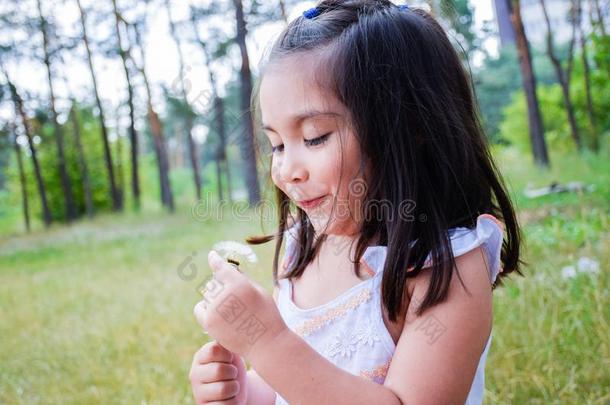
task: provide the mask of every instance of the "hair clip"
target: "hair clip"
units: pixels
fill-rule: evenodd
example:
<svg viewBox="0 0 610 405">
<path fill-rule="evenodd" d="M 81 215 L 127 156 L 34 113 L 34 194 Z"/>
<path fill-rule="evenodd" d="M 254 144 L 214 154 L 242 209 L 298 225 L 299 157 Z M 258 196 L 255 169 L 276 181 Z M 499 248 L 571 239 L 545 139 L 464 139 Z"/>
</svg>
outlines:
<svg viewBox="0 0 610 405">
<path fill-rule="evenodd" d="M 320 9 L 317 7 L 313 7 L 303 12 L 303 16 L 308 19 L 312 19 L 319 15 L 320 13 Z"/>
<path fill-rule="evenodd" d="M 411 8 L 407 5 L 406 4 L 402 5 L 399 5 L 398 8 L 403 11 L 405 10 L 409 10 Z"/>
</svg>

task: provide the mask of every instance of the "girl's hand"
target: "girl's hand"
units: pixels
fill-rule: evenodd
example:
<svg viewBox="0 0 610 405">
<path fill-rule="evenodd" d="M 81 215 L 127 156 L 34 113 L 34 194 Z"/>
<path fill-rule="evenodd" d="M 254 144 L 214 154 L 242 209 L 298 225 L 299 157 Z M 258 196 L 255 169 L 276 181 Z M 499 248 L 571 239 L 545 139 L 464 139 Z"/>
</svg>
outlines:
<svg viewBox="0 0 610 405">
<path fill-rule="evenodd" d="M 196 405 L 205 404 L 245 405 L 247 401 L 247 375 L 244 362 L 241 357 L 230 352 L 215 341 L 211 341 L 202 346 L 194 355 L 189 377 Z"/>
<path fill-rule="evenodd" d="M 232 352 L 240 355 L 249 360 L 253 353 L 259 353 L 269 348 L 270 343 L 278 336 L 288 329 L 282 318 L 272 297 L 260 286 L 223 259 L 212 250 L 207 258 L 214 273 L 214 279 L 210 281 L 203 300 L 195 306 L 194 311 L 196 318 L 210 336 Z"/>
</svg>

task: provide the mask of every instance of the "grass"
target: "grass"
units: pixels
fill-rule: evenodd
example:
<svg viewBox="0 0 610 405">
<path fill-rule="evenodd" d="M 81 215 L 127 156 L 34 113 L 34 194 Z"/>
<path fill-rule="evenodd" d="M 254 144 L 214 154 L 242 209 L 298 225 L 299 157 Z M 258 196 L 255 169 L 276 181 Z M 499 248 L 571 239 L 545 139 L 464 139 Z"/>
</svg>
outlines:
<svg viewBox="0 0 610 405">
<path fill-rule="evenodd" d="M 0 397 L 0 404 L 169 404 L 192 403 L 187 377 L 193 352 L 206 341 L 191 313 L 197 298 L 196 287 L 209 275 L 205 257 L 210 245 L 221 239 L 239 239 L 261 232 L 259 220 L 247 221 L 232 219 L 227 210 L 223 221 L 194 219 L 189 206 L 183 205 L 176 215 L 168 215 L 149 208 L 140 213 L 129 213 L 119 216 L 105 215 L 67 227 L 55 227 L 47 231 L 37 230 L 31 234 L 0 238 Z M 517 205 L 525 237 L 525 277 L 516 276 L 495 291 L 493 340 L 486 367 L 486 403 L 606 403 L 610 402 L 609 293 L 610 234 L 608 225 L 610 194 L 610 163 L 600 158 L 556 157 L 551 172 L 539 171 L 508 150 L 496 154 Z M 525 185 L 544 186 L 553 181 L 582 181 L 596 186 L 592 193 L 556 195 L 528 201 L 522 193 Z M 271 289 L 271 245 L 254 247 L 262 262 L 251 274 L 257 281 Z M 567 280 L 561 276 L 561 268 L 574 264 L 580 257 L 590 257 L 600 264 L 599 274 L 581 273 Z M 179 267 L 194 263 L 197 275 L 190 281 L 178 276 Z"/>
</svg>

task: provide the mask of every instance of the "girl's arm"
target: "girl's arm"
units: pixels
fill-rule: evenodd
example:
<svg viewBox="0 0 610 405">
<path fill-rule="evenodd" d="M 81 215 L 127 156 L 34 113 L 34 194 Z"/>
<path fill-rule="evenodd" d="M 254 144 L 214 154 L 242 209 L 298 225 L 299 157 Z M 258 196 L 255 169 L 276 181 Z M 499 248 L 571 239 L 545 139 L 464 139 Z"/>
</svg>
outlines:
<svg viewBox="0 0 610 405">
<path fill-rule="evenodd" d="M 374 382 L 352 374 L 339 368 L 318 353 L 302 339 L 288 328 L 284 333 L 280 334 L 272 343 L 251 357 L 251 365 L 257 372 L 270 386 L 275 387 L 277 391 L 288 403 L 309 404 L 315 405 L 324 404 L 374 404 L 378 403 L 386 405 L 402 404 L 398 397 L 388 388 Z"/>
<path fill-rule="evenodd" d="M 342 404 L 369 404 L 374 403 L 391 404 L 457 404 L 465 402 L 471 386 L 481 354 L 490 333 L 492 307 L 490 277 L 480 248 L 455 259 L 463 287 L 455 271 L 451 280 L 447 300 L 427 310 L 418 317 L 414 312 L 413 304 L 409 306 L 404 327 L 383 386 L 340 369 L 318 353 L 296 334 L 288 329 L 279 335 L 269 344 L 252 354 L 250 362 L 259 375 L 284 398 L 290 403 L 319 405 L 323 403 Z M 422 301 L 430 282 L 430 271 L 422 271 L 413 281 L 412 304 Z"/>
<path fill-rule="evenodd" d="M 404 401 L 415 404 L 462 404 L 466 402 L 480 359 L 490 335 L 492 326 L 492 287 L 484 249 L 482 246 L 455 258 L 456 264 L 450 283 L 446 300 L 425 311 L 418 317 L 415 313 L 415 305 L 410 305 L 407 311 L 404 327 L 392 360 L 384 385 L 394 391 Z M 431 271 L 422 271 L 415 279 L 412 298 L 412 303 L 422 303 L 431 282 Z"/>
<path fill-rule="evenodd" d="M 276 397 L 275 391 L 258 375 L 254 369 L 251 369 L 247 371 L 248 385 L 247 405 L 272 405 L 275 403 Z"/>
<path fill-rule="evenodd" d="M 258 375 L 254 369 L 250 369 L 247 373 L 248 383 L 247 388 L 248 392 L 247 399 L 247 405 L 271 405 L 275 404 L 276 398 L 276 392 Z M 274 287 L 273 292 L 273 297 L 277 306 L 277 299 L 278 291 L 277 287 Z"/>
</svg>

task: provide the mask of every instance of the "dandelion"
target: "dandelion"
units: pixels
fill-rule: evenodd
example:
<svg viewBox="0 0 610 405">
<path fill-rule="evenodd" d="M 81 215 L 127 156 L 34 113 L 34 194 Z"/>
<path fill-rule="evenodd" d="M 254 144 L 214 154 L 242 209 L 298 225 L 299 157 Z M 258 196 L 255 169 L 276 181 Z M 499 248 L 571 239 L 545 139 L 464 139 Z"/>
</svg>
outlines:
<svg viewBox="0 0 610 405">
<path fill-rule="evenodd" d="M 255 253 L 250 246 L 234 241 L 220 241 L 213 246 L 212 250 L 216 251 L 219 255 L 229 262 L 240 267 L 240 270 L 248 269 L 249 265 L 256 263 L 258 259 Z"/>
<path fill-rule="evenodd" d="M 577 264 L 578 270 L 579 272 L 588 273 L 598 273 L 599 271 L 599 262 L 593 259 L 586 257 L 582 257 L 578 260 Z"/>
<path fill-rule="evenodd" d="M 212 250 L 216 251 L 224 260 L 238 267 L 238 270 L 242 272 L 249 269 L 252 264 L 258 261 L 256 254 L 249 246 L 235 241 L 220 241 L 213 245 Z M 203 296 L 207 295 L 212 297 L 217 296 L 221 291 L 224 285 L 214 278 L 214 273 L 212 273 L 212 279 L 201 285 L 198 288 L 199 293 Z"/>
<path fill-rule="evenodd" d="M 576 275 L 576 270 L 574 266 L 565 266 L 567 267 L 563 267 L 561 273 L 563 278 L 566 279 L 570 279 L 575 277 Z"/>
<path fill-rule="evenodd" d="M 564 279 L 570 279 L 575 277 L 579 273 L 584 273 L 595 274 L 599 273 L 599 262 L 593 259 L 586 257 L 581 257 L 576 263 L 575 265 L 566 266 L 561 269 L 561 274 Z"/>
</svg>

